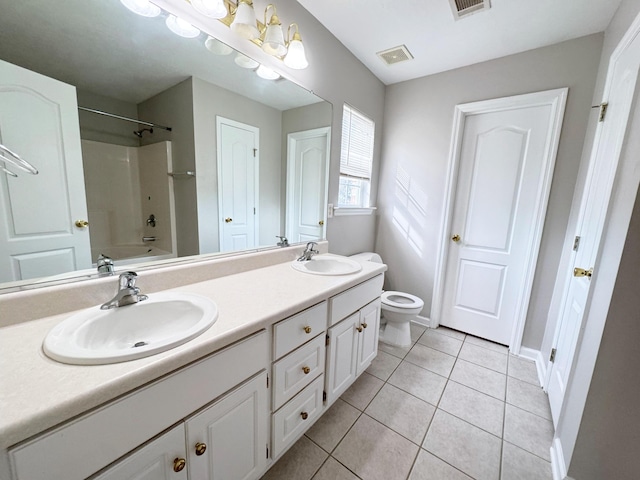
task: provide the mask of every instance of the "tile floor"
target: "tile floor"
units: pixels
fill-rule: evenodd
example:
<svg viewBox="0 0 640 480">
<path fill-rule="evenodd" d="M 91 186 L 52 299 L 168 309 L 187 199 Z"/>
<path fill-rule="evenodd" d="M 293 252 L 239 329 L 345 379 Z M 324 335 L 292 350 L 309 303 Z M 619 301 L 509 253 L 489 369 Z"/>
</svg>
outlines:
<svg viewBox="0 0 640 480">
<path fill-rule="evenodd" d="M 264 476 L 262 480 L 406 480 L 548 480 L 552 478 L 549 454 L 553 431 L 547 396 L 540 388 L 534 363 L 509 355 L 505 347 L 446 328 L 431 330 L 412 324 L 412 346 L 404 348 L 391 347 L 381 343 L 377 357 L 369 368 L 320 419 Z"/>
</svg>

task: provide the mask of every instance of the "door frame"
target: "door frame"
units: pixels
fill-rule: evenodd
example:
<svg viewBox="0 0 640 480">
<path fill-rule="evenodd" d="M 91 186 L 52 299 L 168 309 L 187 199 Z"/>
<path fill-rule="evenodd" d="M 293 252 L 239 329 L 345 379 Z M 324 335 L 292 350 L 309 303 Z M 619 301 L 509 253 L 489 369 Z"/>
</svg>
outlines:
<svg viewBox="0 0 640 480">
<path fill-rule="evenodd" d="M 534 221 L 534 227 L 529 238 L 529 246 L 525 271 L 525 285 L 517 302 L 516 316 L 509 346 L 511 352 L 517 355 L 520 349 L 542 235 L 559 142 L 568 91 L 568 87 L 520 95 L 456 105 L 454 115 L 444 199 L 445 203 L 440 226 L 440 243 L 436 260 L 430 328 L 439 327 L 443 306 L 446 268 L 449 251 L 449 234 L 453 219 L 455 196 L 456 196 L 462 143 L 466 118 L 473 115 L 505 111 L 527 107 L 551 106 L 552 115 L 547 138 L 551 139 L 546 146 L 542 187 L 542 195 L 536 207 L 536 215 Z"/>
<path fill-rule="evenodd" d="M 223 124 L 253 132 L 255 141 L 256 151 L 254 158 L 254 202 L 255 206 L 254 223 L 254 248 L 257 248 L 259 244 L 259 228 L 260 224 L 259 219 L 259 159 L 260 149 L 259 128 L 251 125 L 236 121 L 217 115 L 216 118 L 216 150 L 217 180 L 218 218 L 218 224 L 219 250 L 222 251 L 223 241 L 223 222 L 222 201 L 222 191 L 221 187 L 222 177 L 222 126 Z"/>
<path fill-rule="evenodd" d="M 290 236 L 291 225 L 293 224 L 293 215 L 294 211 L 291 207 L 295 198 L 295 193 L 293 187 L 293 183 L 295 176 L 295 152 L 297 141 L 312 138 L 326 136 L 325 182 L 324 185 L 324 199 L 328 199 L 328 184 L 330 161 L 331 135 L 331 127 L 321 127 L 319 128 L 289 133 L 287 136 L 287 165 L 286 188 L 285 223 L 285 235 Z M 325 222 L 322 228 L 322 239 L 326 238 L 327 203 L 323 199 L 323 218 Z"/>
</svg>

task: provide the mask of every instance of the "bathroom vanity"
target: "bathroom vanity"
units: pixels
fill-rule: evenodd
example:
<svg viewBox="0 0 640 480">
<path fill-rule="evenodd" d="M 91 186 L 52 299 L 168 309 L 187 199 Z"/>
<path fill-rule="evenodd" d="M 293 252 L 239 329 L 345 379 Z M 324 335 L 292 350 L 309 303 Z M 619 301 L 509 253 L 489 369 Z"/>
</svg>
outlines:
<svg viewBox="0 0 640 480">
<path fill-rule="evenodd" d="M 137 360 L 107 365 L 81 366 L 58 363 L 43 355 L 40 344 L 49 330 L 74 312 L 67 312 L 0 328 L 0 440 L 0 478 L 9 480 L 78 479 L 166 478 L 171 479 L 257 479 L 296 441 L 359 376 L 376 356 L 384 264 L 364 263 L 361 272 L 345 275 L 312 275 L 291 269 L 294 247 L 282 263 L 283 251 L 274 264 L 234 274 L 229 260 L 218 268 L 230 274 L 170 289 L 176 292 L 188 292 L 210 298 L 218 306 L 219 318 L 204 334 L 172 350 Z M 176 272 L 176 266 L 153 271 L 153 275 L 177 275 L 189 279 L 189 265 Z M 145 294 L 145 287 L 145 275 L 141 274 L 139 284 Z M 160 281 L 153 282 L 150 273 L 148 285 L 162 285 Z M 29 298 L 28 291 L 11 294 Z M 272 262 L 257 258 L 256 265 Z M 109 284 L 112 289 L 117 280 L 112 276 Z"/>
</svg>

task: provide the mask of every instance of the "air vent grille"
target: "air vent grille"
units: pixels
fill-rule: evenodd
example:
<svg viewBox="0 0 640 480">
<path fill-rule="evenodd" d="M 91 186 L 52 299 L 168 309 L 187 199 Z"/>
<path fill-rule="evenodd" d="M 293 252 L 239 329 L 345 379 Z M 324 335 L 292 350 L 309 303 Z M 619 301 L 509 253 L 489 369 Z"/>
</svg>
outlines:
<svg viewBox="0 0 640 480">
<path fill-rule="evenodd" d="M 387 65 L 391 65 L 405 61 L 411 60 L 414 58 L 405 45 L 399 45 L 401 46 L 394 47 L 390 49 L 379 52 L 376 53 Z"/>
<path fill-rule="evenodd" d="M 461 18 L 470 14 L 476 13 L 491 8 L 490 0 L 449 0 L 452 10 L 455 19 L 457 20 Z"/>
</svg>

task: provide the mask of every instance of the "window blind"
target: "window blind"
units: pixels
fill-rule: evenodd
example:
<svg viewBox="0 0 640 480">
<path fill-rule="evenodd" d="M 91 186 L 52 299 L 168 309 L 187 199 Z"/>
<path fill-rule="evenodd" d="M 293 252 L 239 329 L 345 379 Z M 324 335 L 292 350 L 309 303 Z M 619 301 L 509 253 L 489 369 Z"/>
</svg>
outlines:
<svg viewBox="0 0 640 480">
<path fill-rule="evenodd" d="M 370 180 L 371 175 L 373 156 L 375 123 L 348 105 L 344 105 L 343 114 L 340 171 L 341 175 Z"/>
</svg>

